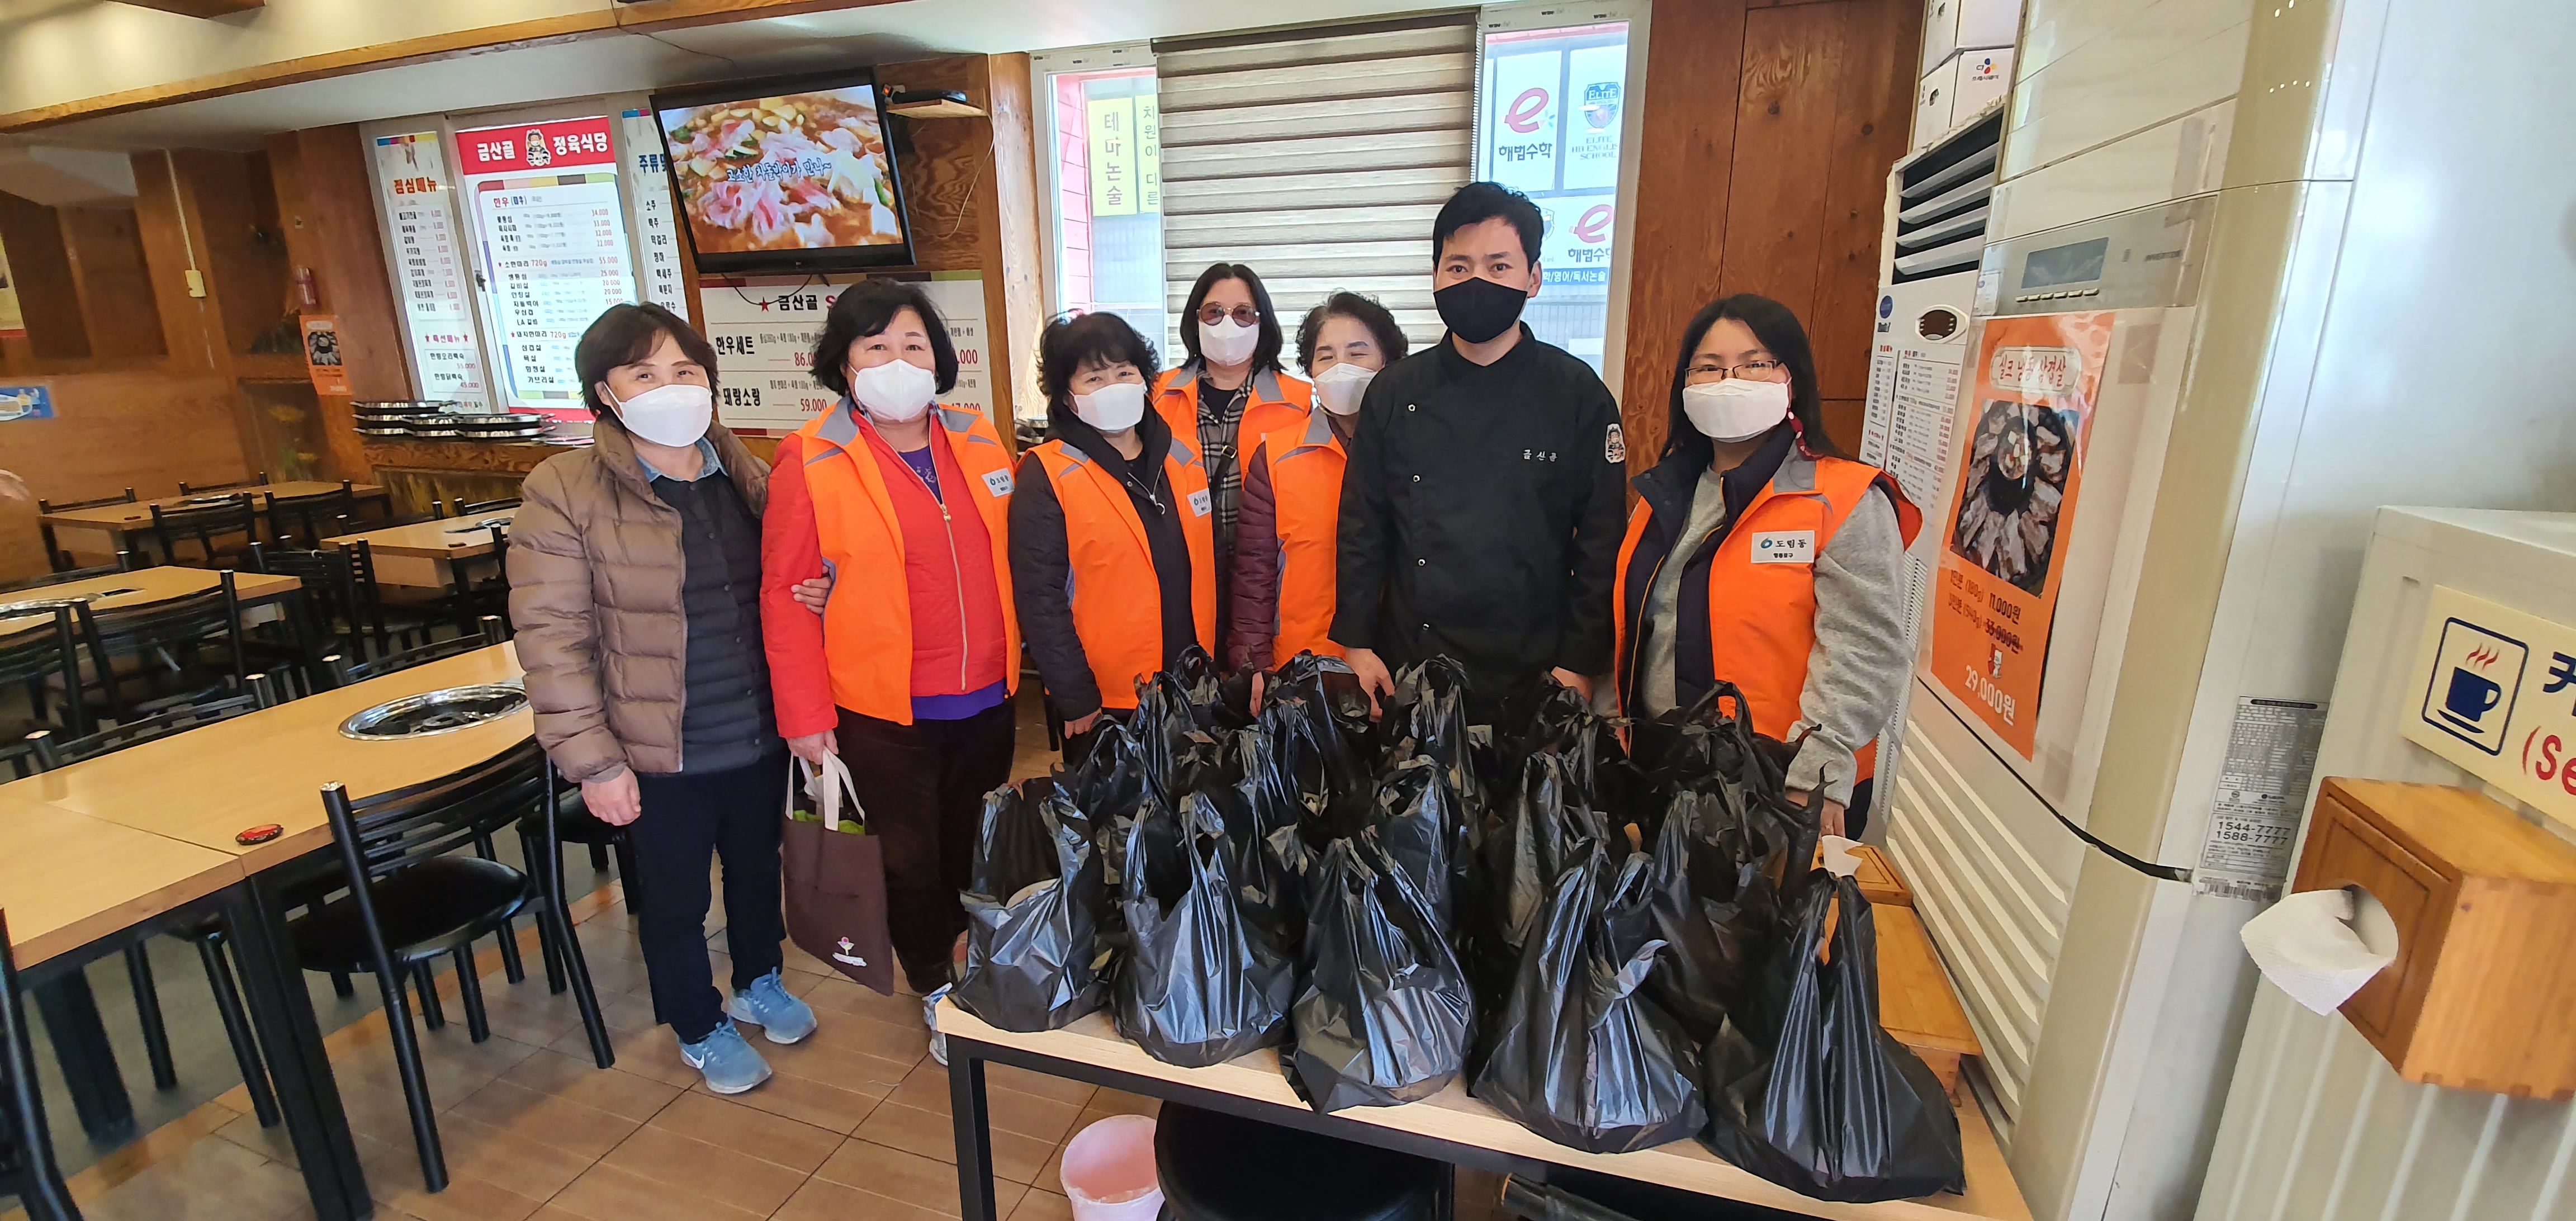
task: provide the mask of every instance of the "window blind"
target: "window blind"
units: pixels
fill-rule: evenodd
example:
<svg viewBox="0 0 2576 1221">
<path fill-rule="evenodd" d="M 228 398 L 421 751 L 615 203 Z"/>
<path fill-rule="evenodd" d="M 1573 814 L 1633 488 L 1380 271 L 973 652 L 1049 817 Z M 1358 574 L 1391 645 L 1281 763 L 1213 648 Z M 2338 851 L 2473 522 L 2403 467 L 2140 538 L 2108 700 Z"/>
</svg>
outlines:
<svg viewBox="0 0 2576 1221">
<path fill-rule="evenodd" d="M 1471 177 L 1476 43 L 1472 11 L 1410 20 L 1156 43 L 1167 303 L 1173 329 L 1165 338 L 1165 364 L 1183 360 L 1178 329 L 1189 290 L 1201 271 L 1216 261 L 1246 263 L 1262 277 L 1289 338 L 1282 362 L 1295 373 L 1294 331 L 1304 312 L 1338 289 L 1374 296 L 1391 311 L 1416 347 L 1435 341 L 1443 331 L 1432 302 L 1430 228 L 1439 206 Z"/>
</svg>

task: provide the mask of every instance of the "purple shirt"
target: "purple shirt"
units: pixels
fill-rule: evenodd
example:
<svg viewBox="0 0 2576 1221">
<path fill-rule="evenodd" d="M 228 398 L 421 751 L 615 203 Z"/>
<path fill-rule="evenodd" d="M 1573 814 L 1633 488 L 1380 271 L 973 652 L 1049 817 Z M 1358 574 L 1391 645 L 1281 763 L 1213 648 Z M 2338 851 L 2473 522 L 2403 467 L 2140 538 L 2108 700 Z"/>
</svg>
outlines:
<svg viewBox="0 0 2576 1221">
<path fill-rule="evenodd" d="M 945 502 L 940 489 L 934 453 L 930 447 L 926 446 L 918 450 L 900 452 L 899 456 L 919 476 L 934 499 Z"/>
</svg>

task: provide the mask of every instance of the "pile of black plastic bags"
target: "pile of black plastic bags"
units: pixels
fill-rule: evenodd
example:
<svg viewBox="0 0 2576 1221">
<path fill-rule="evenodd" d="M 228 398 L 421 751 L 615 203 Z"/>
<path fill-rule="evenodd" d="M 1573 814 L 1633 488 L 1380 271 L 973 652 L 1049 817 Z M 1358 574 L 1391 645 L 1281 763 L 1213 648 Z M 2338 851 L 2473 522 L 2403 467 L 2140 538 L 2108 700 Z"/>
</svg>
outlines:
<svg viewBox="0 0 2576 1221">
<path fill-rule="evenodd" d="M 969 962 L 952 997 L 986 1022 L 1013 1031 L 1052 1030 L 1106 1008 L 1120 1033 L 1163 1062 L 1197 1068 L 1274 1047 L 1293 1087 L 1319 1111 L 1421 1101 L 1455 1084 L 1547 1139 L 1594 1153 L 1630 1152 L 1693 1136 L 1745 1169 L 1816 1198 L 1863 1202 L 1964 1189 L 1957 1120 L 1931 1071 L 1878 1027 L 1873 924 L 1854 884 L 1817 868 L 1815 820 L 1782 794 L 1783 745 L 1755 735 L 1740 693 L 1723 684 L 1689 713 L 1635 728 L 1637 751 L 1575 692 L 1546 680 L 1506 700 L 1495 725 L 1468 725 L 1463 672 L 1444 657 L 1404 672 L 1373 720 L 1369 698 L 1341 662 L 1303 654 L 1269 675 L 1255 715 L 1249 674 L 1222 676 L 1195 650 L 1144 684 L 1133 716 L 1103 723 L 1079 765 L 989 795 L 969 892 Z"/>
</svg>

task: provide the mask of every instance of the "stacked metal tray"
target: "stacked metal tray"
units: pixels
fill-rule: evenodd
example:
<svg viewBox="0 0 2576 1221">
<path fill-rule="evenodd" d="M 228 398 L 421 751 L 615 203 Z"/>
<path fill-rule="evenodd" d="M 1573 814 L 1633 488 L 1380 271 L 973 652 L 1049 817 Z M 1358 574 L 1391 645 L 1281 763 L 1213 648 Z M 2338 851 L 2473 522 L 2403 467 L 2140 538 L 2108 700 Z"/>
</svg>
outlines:
<svg viewBox="0 0 2576 1221">
<path fill-rule="evenodd" d="M 412 439 L 516 442 L 538 440 L 544 436 L 548 418 L 536 413 L 496 413 L 463 411 L 460 403 L 449 401 L 387 401 L 353 403 L 358 435 L 374 439 Z"/>
</svg>

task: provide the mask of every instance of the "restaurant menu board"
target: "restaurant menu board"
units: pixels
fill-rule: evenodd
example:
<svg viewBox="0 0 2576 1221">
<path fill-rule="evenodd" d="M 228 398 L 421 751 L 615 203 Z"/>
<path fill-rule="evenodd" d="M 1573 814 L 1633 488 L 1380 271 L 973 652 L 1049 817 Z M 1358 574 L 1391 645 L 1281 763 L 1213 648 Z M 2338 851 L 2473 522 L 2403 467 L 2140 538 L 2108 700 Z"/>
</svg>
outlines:
<svg viewBox="0 0 2576 1221">
<path fill-rule="evenodd" d="M 1963 410 L 1971 429 L 1960 444 L 1961 480 L 1945 516 L 1939 578 L 1931 611 L 1931 675 L 2027 761 L 2032 755 L 2053 615 L 2065 564 L 2059 550 L 2069 538 L 2079 499 L 2084 454 L 2111 330 L 2112 313 L 2092 312 L 1989 319 L 1978 352 L 1974 396 Z M 1899 366 L 1899 394 L 1907 371 Z"/>
<path fill-rule="evenodd" d="M 470 200 L 493 329 L 499 341 L 502 378 L 511 405 L 582 419 L 580 383 L 572 356 L 578 337 L 608 306 L 637 300 L 609 117 L 596 117 L 458 131 L 458 156 Z"/>
<path fill-rule="evenodd" d="M 652 114 L 639 109 L 622 112 L 620 124 L 631 213 L 637 228 L 638 271 L 644 298 L 686 319 L 689 315 L 678 236 L 668 184 L 668 161 Z"/>
<path fill-rule="evenodd" d="M 488 407 L 490 392 L 470 315 L 466 281 L 469 271 L 464 247 L 457 238 L 455 185 L 438 132 L 385 135 L 374 140 L 380 209 L 388 220 L 420 397 Z"/>
<path fill-rule="evenodd" d="M 706 333 L 718 356 L 717 419 L 729 428 L 758 435 L 786 435 L 837 404 L 837 397 L 810 376 L 814 349 L 831 305 L 851 278 L 805 278 L 702 279 L 701 297 Z M 939 398 L 947 406 L 990 412 L 990 359 L 981 274 L 973 272 L 939 273 L 920 283 L 947 326 L 959 362 L 955 389 Z"/>
</svg>

